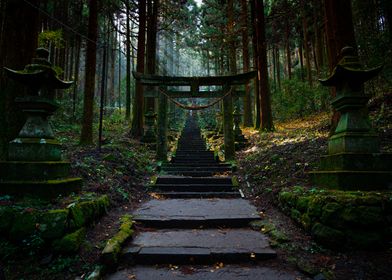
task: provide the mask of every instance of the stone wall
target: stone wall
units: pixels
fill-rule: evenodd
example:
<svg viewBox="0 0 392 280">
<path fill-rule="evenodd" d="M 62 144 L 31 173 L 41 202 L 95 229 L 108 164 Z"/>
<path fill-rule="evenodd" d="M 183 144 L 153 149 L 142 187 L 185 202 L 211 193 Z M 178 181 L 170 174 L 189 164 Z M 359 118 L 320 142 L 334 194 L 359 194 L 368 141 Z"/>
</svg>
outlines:
<svg viewBox="0 0 392 280">
<path fill-rule="evenodd" d="M 365 249 L 380 248 L 392 240 L 392 192 L 339 191 L 331 190 L 320 190 L 316 189 L 306 190 L 300 187 L 296 187 L 281 191 L 278 196 L 279 204 L 283 211 L 302 226 L 302 227 L 310 232 L 316 241 L 328 247 L 338 249 L 345 249 L 352 248 Z"/>
<path fill-rule="evenodd" d="M 70 253 L 78 251 L 80 244 L 84 241 L 85 227 L 106 213 L 109 204 L 109 199 L 106 195 L 100 196 L 93 194 L 83 194 L 85 195 L 76 197 L 72 200 L 67 202 L 65 208 L 55 209 L 46 209 L 41 205 L 37 208 L 30 202 L 28 207 L 21 204 L 0 205 L 0 247 L 5 247 L 17 250 L 39 251 L 51 247 L 56 251 L 60 253 Z M 2 254 L 11 254 L 4 251 L 0 253 L 0 258 L 6 257 Z"/>
</svg>

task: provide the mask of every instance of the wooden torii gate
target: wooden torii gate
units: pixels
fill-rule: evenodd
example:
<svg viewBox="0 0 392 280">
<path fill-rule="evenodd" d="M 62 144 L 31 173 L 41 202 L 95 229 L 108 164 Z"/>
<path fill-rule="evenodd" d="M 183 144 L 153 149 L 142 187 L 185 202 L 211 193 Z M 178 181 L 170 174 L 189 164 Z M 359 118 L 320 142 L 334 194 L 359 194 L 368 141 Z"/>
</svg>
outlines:
<svg viewBox="0 0 392 280">
<path fill-rule="evenodd" d="M 159 99 L 158 114 L 158 118 L 157 123 L 158 127 L 157 136 L 157 156 L 159 160 L 167 160 L 167 98 L 223 98 L 224 143 L 225 147 L 225 161 L 234 160 L 235 155 L 235 151 L 233 125 L 233 104 L 232 97 L 239 97 L 244 96 L 245 92 L 232 90 L 232 86 L 238 86 L 247 84 L 250 80 L 256 77 L 258 71 L 253 71 L 235 75 L 219 76 L 195 77 L 163 76 L 133 72 L 134 78 L 143 85 L 149 88 L 154 87 L 166 88 L 165 92 L 157 90 L 149 90 L 144 93 L 144 97 L 154 97 Z M 200 91 L 201 86 L 220 86 L 223 90 L 209 91 Z M 166 90 L 170 86 L 186 86 L 190 87 L 190 91 Z"/>
</svg>

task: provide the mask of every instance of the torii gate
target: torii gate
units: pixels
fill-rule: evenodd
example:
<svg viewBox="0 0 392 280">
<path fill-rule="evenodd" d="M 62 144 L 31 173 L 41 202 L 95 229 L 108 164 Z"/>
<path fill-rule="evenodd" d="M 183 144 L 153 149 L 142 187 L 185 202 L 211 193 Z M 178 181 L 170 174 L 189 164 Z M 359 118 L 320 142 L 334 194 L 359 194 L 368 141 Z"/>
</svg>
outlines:
<svg viewBox="0 0 392 280">
<path fill-rule="evenodd" d="M 225 153 L 225 161 L 234 160 L 235 154 L 235 144 L 233 128 L 233 106 L 232 97 L 240 97 L 245 95 L 245 91 L 233 91 L 231 87 L 235 86 L 244 85 L 257 76 L 257 71 L 253 71 L 235 75 L 219 76 L 194 77 L 162 76 L 133 72 L 133 77 L 143 85 L 151 87 L 157 87 L 180 86 L 186 86 L 190 87 L 190 91 L 160 90 L 148 91 L 144 93 L 144 97 L 152 97 L 159 98 L 158 114 L 157 149 L 157 155 L 158 159 L 167 160 L 167 98 L 173 99 L 176 98 L 222 98 L 223 102 L 224 139 Z M 200 91 L 200 86 L 221 86 L 223 90 L 213 91 Z"/>
</svg>

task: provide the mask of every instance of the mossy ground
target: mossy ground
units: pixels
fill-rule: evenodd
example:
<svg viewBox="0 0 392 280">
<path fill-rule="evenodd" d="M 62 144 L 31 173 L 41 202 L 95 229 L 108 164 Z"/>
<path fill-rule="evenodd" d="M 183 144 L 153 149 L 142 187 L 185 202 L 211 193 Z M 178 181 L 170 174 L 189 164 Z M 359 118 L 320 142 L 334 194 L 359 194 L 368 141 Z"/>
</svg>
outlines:
<svg viewBox="0 0 392 280">
<path fill-rule="evenodd" d="M 250 141 L 250 145 L 237 153 L 240 188 L 251 198 L 262 214 L 266 224 L 272 224 L 274 228 L 283 233 L 290 241 L 274 243 L 278 256 L 279 265 L 293 265 L 306 274 L 313 277 L 321 272 L 328 279 L 389 279 L 392 274 L 392 250 L 387 246 L 382 250 L 371 250 L 363 251 L 355 250 L 340 252 L 324 248 L 315 241 L 310 234 L 312 217 L 322 215 L 323 211 L 316 196 L 314 202 L 304 198 L 295 200 L 295 208 L 291 208 L 289 212 L 284 213 L 278 205 L 278 194 L 286 188 L 292 189 L 299 185 L 300 189 L 310 191 L 314 188 L 306 172 L 317 169 L 321 155 L 327 154 L 327 141 L 329 133 L 330 114 L 322 113 L 304 118 L 275 124 L 276 130 L 271 133 L 261 133 L 252 129 L 243 129 L 246 136 Z M 378 100 L 376 105 L 371 108 L 372 122 L 378 125 L 382 146 L 382 152 L 392 152 L 392 104 Z M 377 217 L 373 212 L 366 211 L 369 219 Z M 360 236 L 370 239 L 375 237 L 361 234 Z M 353 213 L 345 213 L 348 221 Z M 384 110 L 380 110 L 380 104 L 385 104 Z M 301 212 L 308 208 L 306 216 Z M 362 242 L 359 236 L 355 236 L 358 242 Z M 301 220 L 302 224 L 295 222 L 294 219 Z M 325 215 L 323 219 L 334 219 Z M 333 213 L 332 204 L 329 212 Z M 270 231 L 267 226 L 264 231 Z"/>
</svg>

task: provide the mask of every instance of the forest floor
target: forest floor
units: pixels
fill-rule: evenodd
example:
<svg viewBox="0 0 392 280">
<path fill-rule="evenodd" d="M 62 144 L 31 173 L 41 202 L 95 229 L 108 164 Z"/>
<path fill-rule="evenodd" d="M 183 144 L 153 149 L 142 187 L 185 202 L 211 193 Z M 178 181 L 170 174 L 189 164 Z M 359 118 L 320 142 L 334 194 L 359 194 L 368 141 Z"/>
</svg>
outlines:
<svg viewBox="0 0 392 280">
<path fill-rule="evenodd" d="M 246 196 L 253 201 L 268 223 L 273 225 L 283 237 L 276 247 L 279 257 L 278 261 L 296 266 L 300 270 L 309 276 L 322 275 L 328 279 L 391 279 L 392 271 L 392 245 L 382 251 L 360 251 L 338 252 L 325 249 L 315 243 L 310 235 L 280 210 L 276 199 L 279 191 L 286 187 L 300 186 L 306 188 L 313 188 L 307 172 L 316 169 L 319 162 L 320 156 L 327 153 L 327 141 L 330 128 L 329 123 L 330 117 L 326 112 L 300 119 L 275 124 L 276 131 L 269 133 L 258 133 L 252 129 L 245 129 L 244 133 L 250 141 L 249 146 L 237 153 L 240 186 L 244 191 Z M 372 123 L 377 127 L 381 137 L 382 148 L 383 152 L 392 152 L 392 100 L 390 97 L 385 103 L 375 99 L 370 106 Z"/>
<path fill-rule="evenodd" d="M 283 187 L 298 186 L 313 188 L 305 172 L 316 169 L 320 156 L 326 153 L 330 116 L 324 112 L 310 117 L 275 123 L 275 132 L 261 134 L 251 128 L 243 130 L 250 142 L 248 146 L 237 153 L 238 165 L 237 173 L 241 187 L 248 199 L 252 200 L 266 220 L 277 228 L 281 241 L 274 245 L 279 257 L 274 262 L 277 267 L 293 267 L 310 276 L 318 275 L 331 279 L 389 279 L 392 274 L 392 251 L 389 247 L 382 251 L 361 251 L 339 252 L 327 250 L 316 244 L 308 233 L 295 223 L 280 210 L 276 202 L 276 195 Z M 64 146 L 64 156 L 72 162 L 74 176 L 82 176 L 85 183 L 84 190 L 109 195 L 112 203 L 107 215 L 88 229 L 86 241 L 82 247 L 80 254 L 75 256 L 61 256 L 48 253 L 44 256 L 26 255 L 22 258 L 9 261 L 4 267 L 9 279 L 85 279 L 89 272 L 93 271 L 98 262 L 100 253 L 106 242 L 115 232 L 118 227 L 120 217 L 136 207 L 148 198 L 145 185 L 155 173 L 156 163 L 154 159 L 154 151 L 130 137 L 127 125 L 117 117 L 104 124 L 105 136 L 105 144 L 100 152 L 95 146 L 78 146 L 80 127 L 77 125 L 57 125 L 56 133 L 60 141 Z M 376 100 L 371 106 L 372 120 L 379 129 L 382 142 L 383 151 L 392 152 L 392 102 L 381 103 Z"/>
</svg>

